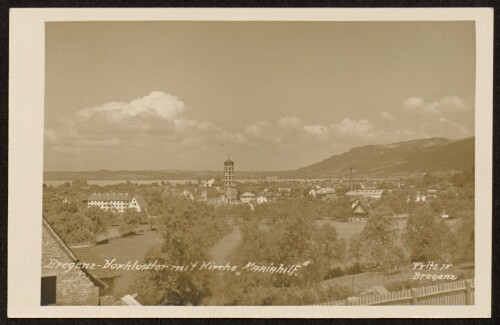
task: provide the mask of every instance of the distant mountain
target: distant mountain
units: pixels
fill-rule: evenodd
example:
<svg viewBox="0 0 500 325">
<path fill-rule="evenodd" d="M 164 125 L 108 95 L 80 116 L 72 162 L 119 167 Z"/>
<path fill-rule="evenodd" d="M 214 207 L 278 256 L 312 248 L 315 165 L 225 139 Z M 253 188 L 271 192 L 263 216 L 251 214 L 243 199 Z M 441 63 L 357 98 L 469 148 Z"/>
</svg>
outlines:
<svg viewBox="0 0 500 325">
<path fill-rule="evenodd" d="M 236 171 L 236 179 L 263 179 L 269 176 L 277 177 L 281 179 L 319 178 L 326 177 L 344 177 L 348 174 L 351 166 L 357 175 L 366 175 L 372 177 L 432 171 L 466 170 L 474 165 L 474 137 L 460 140 L 453 140 L 442 138 L 432 138 L 415 140 L 384 145 L 368 145 L 354 148 L 342 154 L 333 156 L 315 164 L 294 170 L 284 171 Z M 44 172 L 44 180 L 72 180 L 77 179 L 98 180 L 190 180 L 216 178 L 222 177 L 222 168 L 218 171 L 147 170 L 137 171 L 124 170 L 120 171 L 105 170 L 72 172 L 64 171 Z"/>
<path fill-rule="evenodd" d="M 458 140 L 452 140 L 444 138 L 430 138 L 401 142 L 385 145 L 369 145 L 353 148 L 347 152 L 339 155 L 335 155 L 318 163 L 298 169 L 292 173 L 309 177 L 329 175 L 347 175 L 351 166 L 357 174 L 384 175 L 399 173 L 407 173 L 444 170 L 464 170 L 474 166 L 475 150 L 475 137 Z"/>
</svg>

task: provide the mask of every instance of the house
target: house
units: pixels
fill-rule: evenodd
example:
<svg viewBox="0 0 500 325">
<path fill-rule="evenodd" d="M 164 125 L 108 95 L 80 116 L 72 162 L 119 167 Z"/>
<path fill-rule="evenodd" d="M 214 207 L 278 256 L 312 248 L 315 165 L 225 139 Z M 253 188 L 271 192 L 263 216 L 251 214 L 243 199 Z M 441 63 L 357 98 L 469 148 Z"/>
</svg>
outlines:
<svg viewBox="0 0 500 325">
<path fill-rule="evenodd" d="M 224 190 L 223 203 L 226 204 L 232 204 L 238 202 L 238 190 L 233 187 L 225 187 Z"/>
<path fill-rule="evenodd" d="M 100 280 L 106 285 L 104 286 L 99 286 L 99 296 L 101 297 L 109 295 L 113 295 L 114 290 L 115 286 L 115 279 L 121 276 L 121 272 L 108 268 L 105 269 L 101 266 L 105 265 L 105 261 L 103 257 L 99 254 L 93 245 L 86 243 L 82 244 L 75 244 L 69 245 L 69 248 L 78 259 L 82 263 L 90 265 L 94 264 L 97 266 L 91 270 L 92 274 Z"/>
<path fill-rule="evenodd" d="M 361 199 L 355 199 L 351 204 L 351 216 L 348 221 L 366 221 L 369 215 L 369 207 L 367 203 L 363 203 Z"/>
<path fill-rule="evenodd" d="M 123 213 L 128 207 L 130 203 L 130 196 L 126 193 L 94 193 L 89 196 L 87 204 L 88 207 L 98 207 L 106 211 L 108 210 L 115 211 L 119 213 Z"/>
<path fill-rule="evenodd" d="M 147 204 L 143 197 L 139 195 L 135 195 L 130 201 L 128 208 L 131 208 L 136 209 L 137 212 L 147 212 Z"/>
<path fill-rule="evenodd" d="M 426 195 L 422 195 L 418 190 L 416 193 L 409 194 L 407 198 L 407 202 L 426 202 L 427 198 L 427 196 Z"/>
<path fill-rule="evenodd" d="M 101 297 L 105 297 L 110 292 L 112 292 L 113 283 L 113 279 L 121 275 L 113 270 L 105 270 L 97 264 L 103 265 L 103 259 L 91 248 L 80 249 L 75 247 L 71 248 L 65 243 L 62 240 L 48 223 L 42 218 L 43 225 L 42 230 L 41 293 L 41 305 L 99 305 Z M 95 263 L 94 268 L 92 268 L 92 263 Z"/>
<path fill-rule="evenodd" d="M 323 199 L 327 199 L 325 198 L 331 199 L 335 198 L 336 194 L 336 193 L 335 189 L 328 187 L 324 187 L 315 191 L 315 198 Z"/>
<path fill-rule="evenodd" d="M 256 195 L 250 192 L 246 192 L 240 195 L 240 201 L 246 203 L 248 203 L 255 200 L 256 199 Z"/>
<path fill-rule="evenodd" d="M 271 192 L 265 191 L 260 193 L 259 193 L 256 199 L 257 204 L 259 204 L 271 202 L 275 202 L 275 198 L 273 198 L 273 194 Z"/>
<path fill-rule="evenodd" d="M 104 210 L 109 210 L 121 213 L 125 212 L 126 209 L 131 208 L 135 209 L 138 212 L 147 212 L 147 205 L 144 199 L 140 195 L 136 195 L 131 197 L 128 193 L 94 193 L 90 195 L 87 201 L 87 207 L 98 207 Z"/>
<path fill-rule="evenodd" d="M 219 206 L 223 204 L 224 198 L 224 194 L 220 192 L 219 191 L 219 190 L 213 187 L 205 187 L 196 192 L 198 192 L 199 193 L 198 200 L 215 206 Z"/>
</svg>

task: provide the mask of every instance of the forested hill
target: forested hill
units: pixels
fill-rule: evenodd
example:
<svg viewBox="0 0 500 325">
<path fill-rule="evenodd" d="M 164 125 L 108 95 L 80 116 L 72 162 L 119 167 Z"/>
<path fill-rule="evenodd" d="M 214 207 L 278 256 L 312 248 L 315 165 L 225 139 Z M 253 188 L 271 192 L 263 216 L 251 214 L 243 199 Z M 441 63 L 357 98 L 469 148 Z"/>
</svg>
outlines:
<svg viewBox="0 0 500 325">
<path fill-rule="evenodd" d="M 475 137 L 458 140 L 452 140 L 444 138 L 431 138 L 415 140 L 384 145 L 368 145 L 354 148 L 345 153 L 333 156 L 318 163 L 298 169 L 296 172 L 303 175 L 338 174 L 346 175 L 351 167 L 358 173 L 364 173 L 374 175 L 387 175 L 397 173 L 409 173 L 423 171 L 454 170 L 465 170 L 470 168 L 474 165 Z"/>
<path fill-rule="evenodd" d="M 366 175 L 372 177 L 399 174 L 410 174 L 418 172 L 459 170 L 463 171 L 471 168 L 474 164 L 474 137 L 458 140 L 452 140 L 444 138 L 432 138 L 415 140 L 384 145 L 368 145 L 354 148 L 342 154 L 336 155 L 312 165 L 294 170 L 284 171 L 244 171 L 236 170 L 236 179 L 264 179 L 268 176 L 275 176 L 281 179 L 298 178 L 343 177 L 348 176 L 350 167 L 354 169 L 357 175 Z M 71 180 L 75 179 L 98 180 L 190 180 L 214 178 L 218 179 L 222 177 L 222 168 L 218 171 L 193 171 L 171 170 L 155 171 L 151 170 L 133 171 L 117 171 L 107 170 L 72 172 L 44 172 L 44 180 Z"/>
</svg>

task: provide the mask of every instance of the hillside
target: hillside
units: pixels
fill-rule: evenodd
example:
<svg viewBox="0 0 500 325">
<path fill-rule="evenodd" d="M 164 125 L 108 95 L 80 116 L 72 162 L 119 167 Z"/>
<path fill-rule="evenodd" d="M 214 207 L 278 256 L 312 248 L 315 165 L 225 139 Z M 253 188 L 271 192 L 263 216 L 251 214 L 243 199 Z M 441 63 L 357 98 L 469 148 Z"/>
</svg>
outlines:
<svg viewBox="0 0 500 325">
<path fill-rule="evenodd" d="M 283 171 L 237 171 L 235 179 L 260 179 L 270 176 L 276 176 L 281 179 L 294 178 L 342 177 L 348 175 L 350 167 L 354 169 L 357 175 L 366 175 L 370 177 L 383 176 L 421 172 L 445 170 L 466 170 L 474 165 L 474 137 L 460 140 L 453 140 L 442 138 L 421 139 L 384 145 L 368 145 L 354 148 L 342 154 L 333 156 L 318 163 L 295 170 Z M 220 178 L 223 171 L 197 171 L 165 170 L 121 171 L 99 170 L 95 171 L 63 172 L 44 172 L 44 180 L 71 180 L 75 179 L 100 180 L 174 180 Z"/>
<path fill-rule="evenodd" d="M 407 173 L 427 171 L 450 170 L 464 170 L 474 166 L 474 137 L 458 140 L 453 140 L 442 138 L 432 138 L 415 140 L 384 145 L 369 145 L 354 148 L 345 153 L 331 157 L 315 164 L 293 171 L 298 174 L 306 174 L 310 177 L 322 175 L 344 175 L 348 173 L 351 166 L 358 174 L 385 175 L 397 173 Z"/>
</svg>

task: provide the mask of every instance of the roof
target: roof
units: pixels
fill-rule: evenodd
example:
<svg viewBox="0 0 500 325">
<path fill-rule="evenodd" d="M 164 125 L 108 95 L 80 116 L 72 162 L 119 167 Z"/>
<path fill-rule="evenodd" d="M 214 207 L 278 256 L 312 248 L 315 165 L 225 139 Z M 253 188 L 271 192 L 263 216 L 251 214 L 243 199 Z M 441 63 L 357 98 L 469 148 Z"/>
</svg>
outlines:
<svg viewBox="0 0 500 325">
<path fill-rule="evenodd" d="M 359 206 L 366 212 L 368 212 L 370 208 L 370 207 L 369 203 L 362 201 L 364 200 L 356 199 L 355 201 L 351 202 L 351 210 L 353 211 Z"/>
<path fill-rule="evenodd" d="M 355 191 L 350 191 L 346 193 L 346 195 L 351 196 L 381 196 L 383 192 L 383 190 L 353 190 Z"/>
<path fill-rule="evenodd" d="M 126 193 L 94 193 L 89 196 L 88 200 L 91 201 L 130 201 L 130 196 Z"/>
<path fill-rule="evenodd" d="M 147 206 L 147 204 L 143 197 L 139 195 L 135 195 L 134 197 L 137 201 L 138 203 L 142 208 L 146 208 Z"/>
<path fill-rule="evenodd" d="M 224 162 L 227 163 L 235 163 L 230 159 L 229 158 Z"/>
<path fill-rule="evenodd" d="M 79 260 L 77 256 L 73 252 L 64 242 L 57 234 L 47 221 L 42 216 L 42 222 L 43 226 L 54 240 L 73 262 L 78 262 Z M 105 287 L 109 286 L 105 283 L 91 271 L 94 271 L 84 268 L 80 269 L 85 273 L 86 273 L 89 278 L 100 285 Z"/>
<path fill-rule="evenodd" d="M 106 270 L 101 266 L 105 264 L 104 258 L 96 251 L 92 245 L 88 244 L 82 244 L 78 245 L 71 245 L 69 248 L 74 254 L 80 262 L 85 263 L 94 263 L 97 267 L 91 271 L 97 278 L 102 279 L 106 279 L 113 278 L 121 276 L 121 272 L 107 268 Z"/>
<path fill-rule="evenodd" d="M 255 197 L 255 194 L 254 194 L 250 192 L 246 192 L 242 194 L 241 193 L 240 197 Z"/>
<path fill-rule="evenodd" d="M 325 187 L 320 189 L 319 189 L 315 192 L 318 194 L 333 194 L 337 192 L 333 189 L 334 188 Z"/>
<path fill-rule="evenodd" d="M 126 295 L 121 298 L 120 303 L 122 305 L 142 305 L 135 299 L 134 295 Z"/>
<path fill-rule="evenodd" d="M 207 187 L 205 190 L 207 195 L 207 198 L 217 198 L 221 196 L 221 193 L 215 188 L 211 187 Z"/>
</svg>

